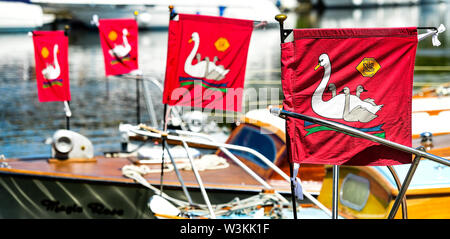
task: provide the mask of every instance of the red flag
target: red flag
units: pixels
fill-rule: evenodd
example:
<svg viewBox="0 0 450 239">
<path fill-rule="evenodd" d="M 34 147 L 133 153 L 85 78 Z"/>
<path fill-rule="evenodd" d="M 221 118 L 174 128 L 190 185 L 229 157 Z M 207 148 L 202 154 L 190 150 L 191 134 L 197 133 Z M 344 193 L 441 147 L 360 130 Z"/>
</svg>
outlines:
<svg viewBox="0 0 450 239">
<path fill-rule="evenodd" d="M 168 52 L 163 103 L 171 105 L 176 105 L 207 108 L 220 110 L 241 111 L 241 107 L 248 49 L 253 27 L 253 21 L 218 17 L 180 14 L 178 23 L 171 21 L 169 28 Z"/>
<path fill-rule="evenodd" d="M 138 69 L 138 27 L 136 21 L 133 19 L 104 19 L 99 21 L 99 26 L 100 40 L 103 52 L 105 64 L 105 74 L 108 76 L 126 74 Z"/>
<path fill-rule="evenodd" d="M 283 105 L 284 109 L 295 112 L 340 123 L 406 146 L 411 146 L 411 110 L 413 73 L 417 42 L 417 28 L 374 28 L 372 29 L 322 29 L 294 30 L 294 41 L 282 44 L 282 85 L 285 98 Z M 390 165 L 411 163 L 411 155 L 368 140 L 344 134 L 323 126 L 296 119 L 288 118 L 286 124 L 289 142 L 291 160 L 298 163 L 311 163 L 341 165 Z"/>
<path fill-rule="evenodd" d="M 64 31 L 33 31 L 33 40 L 35 52 L 36 76 L 37 81 L 38 97 L 40 102 L 55 101 L 70 101 L 71 97 L 70 92 L 68 62 L 68 38 L 65 36 Z"/>
</svg>

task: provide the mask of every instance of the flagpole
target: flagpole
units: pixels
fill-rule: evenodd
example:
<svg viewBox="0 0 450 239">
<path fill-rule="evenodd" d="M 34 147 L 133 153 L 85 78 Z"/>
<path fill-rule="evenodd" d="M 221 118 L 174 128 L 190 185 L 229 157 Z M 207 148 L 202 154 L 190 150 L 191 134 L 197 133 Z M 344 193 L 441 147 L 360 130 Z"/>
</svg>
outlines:
<svg viewBox="0 0 450 239">
<path fill-rule="evenodd" d="M 144 73 L 140 72 L 136 75 L 136 110 L 137 124 L 141 124 L 140 119 L 140 82 L 141 78 L 143 78 L 143 74 Z M 138 25 L 138 21 L 137 16 L 138 18 L 139 12 L 138 11 L 134 11 L 134 18 L 136 22 L 137 26 Z M 139 28 L 138 26 L 138 30 L 139 32 Z"/>
<path fill-rule="evenodd" d="M 70 101 L 64 101 L 64 107 L 66 118 L 66 129 L 69 130 L 70 130 L 70 118 L 72 115 L 70 108 Z M 69 34 L 69 29 L 70 29 L 69 25 L 65 25 L 64 30 L 64 34 L 67 38 Z"/>
<path fill-rule="evenodd" d="M 161 166 L 160 185 L 160 191 L 162 194 L 163 188 L 164 166 L 165 146 L 167 142 L 166 143 L 166 138 L 167 134 L 163 134 L 165 135 L 161 135 L 162 143 L 162 151 Z M 170 111 L 170 106 L 169 108 L 167 104 L 164 104 L 163 113 L 163 132 L 166 132 L 167 130 L 167 121 L 168 115 Z M 176 15 L 173 10 L 175 10 L 174 9 L 173 5 L 169 5 L 169 21 L 174 19 L 174 18 Z"/>
<path fill-rule="evenodd" d="M 281 43 L 284 43 L 286 38 L 286 33 L 284 29 L 284 21 L 286 20 L 287 16 L 284 14 L 279 14 L 275 16 L 275 20 L 279 22 L 280 28 L 280 39 Z M 297 219 L 297 209 L 295 192 L 295 188 L 294 181 L 290 179 L 291 193 L 291 198 L 293 211 L 293 215 L 294 219 Z M 289 163 L 290 173 L 291 179 L 293 175 L 293 170 L 292 159 L 291 157 L 288 161 Z M 289 143 L 287 140 L 287 145 L 289 148 Z M 292 154 L 288 153 L 288 157 L 292 156 L 290 155 Z M 289 149 L 288 147 L 288 151 L 290 151 Z M 287 129 L 286 132 L 288 132 Z M 289 136 L 290 135 L 286 136 L 289 137 Z"/>
</svg>

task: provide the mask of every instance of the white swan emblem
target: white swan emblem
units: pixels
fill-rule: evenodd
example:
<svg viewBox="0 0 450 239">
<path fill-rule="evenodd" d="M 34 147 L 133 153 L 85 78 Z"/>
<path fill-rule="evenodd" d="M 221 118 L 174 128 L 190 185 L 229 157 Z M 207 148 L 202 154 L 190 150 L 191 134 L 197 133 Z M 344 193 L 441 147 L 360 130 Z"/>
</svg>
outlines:
<svg viewBox="0 0 450 239">
<path fill-rule="evenodd" d="M 319 64 L 315 68 L 316 71 L 320 66 L 324 67 L 324 74 L 320 83 L 314 92 L 312 98 L 312 108 L 315 113 L 323 117 L 334 119 L 342 119 L 346 121 L 353 122 L 353 121 L 368 122 L 373 119 L 376 117 L 376 112 L 380 110 L 383 105 L 376 105 L 373 99 L 362 100 L 358 97 L 362 91 L 358 93 L 358 96 L 354 95 L 350 95 L 350 90 L 346 86 L 347 90 L 339 92 L 344 92 L 344 94 L 338 94 L 327 101 L 323 101 L 323 94 L 326 88 L 331 75 L 331 63 L 328 55 L 324 53 L 319 56 Z M 375 116 L 375 117 L 362 117 L 356 119 L 348 116 L 349 113 L 357 107 L 360 108 Z M 347 105 L 347 116 L 344 117 L 344 110 Z M 331 89 L 336 88 L 332 84 Z M 370 119 L 369 121 L 365 120 Z"/>
<path fill-rule="evenodd" d="M 201 61 L 201 57 L 200 53 L 195 54 L 198 50 L 200 43 L 200 37 L 197 32 L 193 32 L 189 41 L 189 43 L 193 41 L 195 44 L 193 48 L 187 58 L 185 62 L 184 70 L 188 74 L 193 77 L 211 79 L 209 80 L 214 80 L 218 81 L 223 79 L 229 71 L 229 69 L 225 69 L 223 65 L 216 65 L 216 61 L 218 60 L 217 56 L 213 59 L 212 63 L 209 59 L 209 57 L 205 57 L 203 61 Z M 192 63 L 195 55 L 198 62 L 194 66 Z"/>
<path fill-rule="evenodd" d="M 355 97 L 357 96 L 350 95 L 350 90 L 348 87 L 344 87 L 342 92 L 345 94 L 345 103 L 343 115 L 343 120 L 349 122 L 354 122 L 358 121 L 364 123 L 369 122 L 379 116 L 376 116 L 378 115 L 372 113 L 368 110 L 360 105 L 358 105 L 350 110 L 350 107 L 351 97 Z"/>
<path fill-rule="evenodd" d="M 53 65 L 49 64 L 47 64 L 47 67 L 41 71 L 42 74 L 44 78 L 48 80 L 52 80 L 57 79 L 60 75 L 61 72 L 57 57 L 58 49 L 58 44 L 55 44 L 53 48 L 53 57 L 54 61 Z"/>
<path fill-rule="evenodd" d="M 128 36 L 128 31 L 125 27 L 122 31 L 122 35 L 123 43 L 120 45 L 115 45 L 115 47 L 113 49 L 109 50 L 109 54 L 114 57 L 121 58 L 123 58 L 128 55 L 131 50 L 131 47 L 129 43 L 128 44 L 127 34 Z"/>
</svg>

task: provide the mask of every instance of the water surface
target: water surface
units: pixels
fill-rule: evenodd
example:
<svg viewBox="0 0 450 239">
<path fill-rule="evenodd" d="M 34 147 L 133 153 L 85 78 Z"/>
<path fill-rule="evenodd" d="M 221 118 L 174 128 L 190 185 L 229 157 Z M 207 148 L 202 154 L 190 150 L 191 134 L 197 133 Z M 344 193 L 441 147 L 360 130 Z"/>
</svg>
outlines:
<svg viewBox="0 0 450 239">
<path fill-rule="evenodd" d="M 120 122 L 136 124 L 136 85 L 134 80 L 115 78 L 105 79 L 103 60 L 98 33 L 94 30 L 73 28 L 70 34 L 69 45 L 70 83 L 72 100 L 70 103 L 73 116 L 70 121 L 71 129 L 86 136 L 93 142 L 96 155 L 106 151 L 115 151 L 120 149 L 118 127 Z M 50 146 L 44 144 L 45 139 L 52 136 L 55 130 L 66 127 L 66 122 L 62 102 L 38 103 L 35 74 L 32 38 L 24 34 L 0 34 L 0 153 L 8 157 L 27 157 L 50 156 Z M 285 24 L 286 28 L 383 27 L 421 26 L 437 26 L 442 23 L 450 28 L 449 7 L 447 3 L 418 6 L 359 9 L 337 9 L 296 14 L 290 13 Z M 246 80 L 246 88 L 254 88 L 256 92 L 271 88 L 278 90 L 281 101 L 279 32 L 278 28 L 255 30 L 252 36 L 248 57 Z M 416 61 L 416 69 L 414 78 L 415 90 L 425 85 L 433 86 L 450 81 L 450 29 L 439 36 L 442 46 L 433 48 L 430 40 L 419 43 Z M 152 76 L 162 82 L 164 77 L 167 46 L 167 31 L 139 31 L 139 64 L 145 76 Z M 160 121 L 162 112 L 161 93 L 153 87 L 151 93 Z M 141 97 L 141 122 L 148 122 L 149 118 L 145 111 L 144 99 Z M 245 109 L 254 108 L 259 102 L 245 100 Z M 438 66 L 441 70 L 424 70 L 423 66 Z M 261 107 L 265 107 L 269 103 L 262 103 Z M 57 29 L 64 29 L 61 24 Z"/>
</svg>

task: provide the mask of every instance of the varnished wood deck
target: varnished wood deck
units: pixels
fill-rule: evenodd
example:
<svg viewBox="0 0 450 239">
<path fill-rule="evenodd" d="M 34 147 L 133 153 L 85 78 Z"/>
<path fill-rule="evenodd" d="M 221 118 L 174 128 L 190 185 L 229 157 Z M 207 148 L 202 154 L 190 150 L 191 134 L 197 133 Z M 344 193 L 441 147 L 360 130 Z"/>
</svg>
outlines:
<svg viewBox="0 0 450 239">
<path fill-rule="evenodd" d="M 0 173 L 8 173 L 19 174 L 37 177 L 43 176 L 48 177 L 63 178 L 77 180 L 91 180 L 115 183 L 135 183 L 134 180 L 127 178 L 123 176 L 121 170 L 123 166 L 133 164 L 132 158 L 109 158 L 101 156 L 97 156 L 95 162 L 69 162 L 61 161 L 54 163 L 49 163 L 48 159 L 10 159 L 4 160 L 11 168 L 0 168 Z M 259 191 L 263 189 L 261 185 L 238 166 L 236 164 L 229 162 L 230 166 L 223 169 L 217 169 L 198 171 L 206 188 L 224 189 L 233 190 L 244 190 Z M 179 170 L 186 185 L 186 186 L 197 187 L 198 185 L 192 170 Z M 174 171 L 164 172 L 163 185 L 179 186 L 180 184 Z M 154 185 L 160 185 L 160 171 L 144 175 L 148 182 Z M 282 192 L 290 192 L 290 188 L 287 182 L 285 183 L 277 183 L 275 190 Z M 160 164 L 148 165 L 151 169 L 160 169 Z"/>
</svg>

